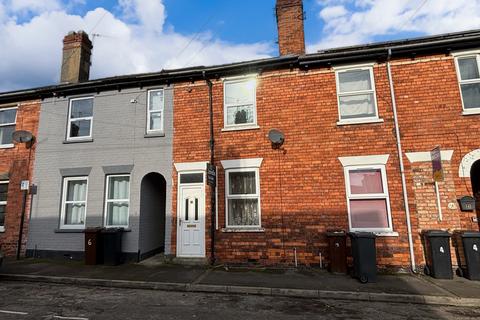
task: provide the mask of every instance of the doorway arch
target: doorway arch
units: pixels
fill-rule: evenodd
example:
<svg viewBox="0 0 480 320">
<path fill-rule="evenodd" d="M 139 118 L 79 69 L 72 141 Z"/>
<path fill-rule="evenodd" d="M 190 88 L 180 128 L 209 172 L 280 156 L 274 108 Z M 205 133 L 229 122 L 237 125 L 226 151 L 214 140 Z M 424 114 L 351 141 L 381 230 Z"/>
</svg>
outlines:
<svg viewBox="0 0 480 320">
<path fill-rule="evenodd" d="M 480 219 L 480 160 L 476 160 L 472 165 L 470 171 L 470 176 L 472 187 L 472 192 L 475 199 L 475 204 L 476 208 L 477 218 Z M 480 227 L 480 222 L 479 225 Z"/>
<path fill-rule="evenodd" d="M 140 196 L 140 214 L 139 239 L 140 261 L 158 253 L 164 252 L 165 248 L 166 195 L 166 180 L 160 173 L 152 172 L 145 175 L 141 181 Z"/>
</svg>

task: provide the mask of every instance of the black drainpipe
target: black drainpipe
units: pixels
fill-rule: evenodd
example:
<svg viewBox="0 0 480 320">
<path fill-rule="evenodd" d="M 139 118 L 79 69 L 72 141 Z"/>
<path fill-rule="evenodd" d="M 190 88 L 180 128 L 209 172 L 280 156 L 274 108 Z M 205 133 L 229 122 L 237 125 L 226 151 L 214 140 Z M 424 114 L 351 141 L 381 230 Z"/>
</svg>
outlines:
<svg viewBox="0 0 480 320">
<path fill-rule="evenodd" d="M 215 142 L 214 138 L 213 115 L 213 102 L 212 89 L 213 85 L 211 81 L 206 76 L 204 71 L 203 76 L 206 82 L 208 87 L 209 103 L 209 115 L 210 137 L 209 145 L 210 147 L 210 164 L 214 167 L 214 150 Z M 211 187 L 211 226 L 210 231 L 211 241 L 210 246 L 211 244 L 211 257 L 210 262 L 212 266 L 215 262 L 215 229 L 216 221 L 215 217 L 216 203 L 216 196 L 215 198 L 216 190 L 216 185 Z"/>
</svg>

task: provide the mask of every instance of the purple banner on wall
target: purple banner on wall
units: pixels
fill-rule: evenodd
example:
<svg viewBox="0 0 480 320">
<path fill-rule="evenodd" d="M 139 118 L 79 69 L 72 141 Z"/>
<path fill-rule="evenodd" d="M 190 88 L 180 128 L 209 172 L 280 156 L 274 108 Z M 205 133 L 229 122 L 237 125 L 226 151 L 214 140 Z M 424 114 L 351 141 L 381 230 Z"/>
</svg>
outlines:
<svg viewBox="0 0 480 320">
<path fill-rule="evenodd" d="M 433 172 L 433 177 L 434 181 L 439 182 L 444 180 L 444 176 L 443 171 L 441 160 L 441 151 L 439 146 L 437 146 L 431 151 L 431 155 Z"/>
</svg>

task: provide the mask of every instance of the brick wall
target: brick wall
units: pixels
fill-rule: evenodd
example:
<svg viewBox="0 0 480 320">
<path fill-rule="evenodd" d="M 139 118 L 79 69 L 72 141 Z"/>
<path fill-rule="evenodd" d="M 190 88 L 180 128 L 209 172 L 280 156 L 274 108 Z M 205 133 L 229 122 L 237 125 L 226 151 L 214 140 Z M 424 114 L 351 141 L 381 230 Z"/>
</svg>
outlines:
<svg viewBox="0 0 480 320">
<path fill-rule="evenodd" d="M 307 70 L 282 70 L 259 74 L 257 89 L 257 114 L 259 129 L 223 132 L 223 82 L 218 80 L 213 83 L 215 151 L 216 164 L 219 168 L 218 187 L 219 229 L 216 233 L 216 256 L 221 261 L 233 263 L 255 261 L 265 264 L 293 264 L 295 249 L 299 263 L 318 265 L 320 253 L 329 260 L 325 231 L 332 229 L 348 230 L 347 204 L 343 168 L 337 157 L 367 155 L 390 154 L 386 169 L 394 230 L 399 236 L 377 238 L 378 265 L 407 269 L 410 264 L 406 221 L 386 65 L 382 63 L 374 65 L 374 73 L 379 116 L 384 121 L 380 123 L 337 126 L 338 112 L 334 70 L 327 68 Z M 463 116 L 453 57 L 440 55 L 392 61 L 403 147 L 405 152 L 429 151 L 439 144 L 443 150 L 454 150 L 452 161 L 444 161 L 445 181 L 439 184 L 444 219 L 439 223 L 430 162 L 410 163 L 404 155 L 416 261 L 421 267 L 425 262 L 421 233 L 425 229 L 478 230 L 478 225 L 470 219 L 476 214 L 460 212 L 456 200 L 460 195 L 471 194 L 470 181 L 458 177 L 458 166 L 465 152 L 480 148 L 471 134 L 479 130 L 478 116 Z M 239 158 L 264 158 L 260 169 L 261 219 L 264 232 L 248 233 L 224 232 L 225 222 L 224 172 L 219 161 Z M 209 161 L 208 103 L 208 90 L 204 82 L 178 84 L 175 88 L 174 145 L 174 162 Z M 284 132 L 286 139 L 282 150 L 273 150 L 266 135 L 272 127 Z M 177 178 L 174 172 L 173 224 L 176 220 L 176 198 Z M 209 215 L 207 214 L 206 228 L 207 254 L 209 254 Z M 174 233 L 172 252 L 175 252 L 176 235 Z M 206 194 L 208 213 L 210 195 Z"/>
<path fill-rule="evenodd" d="M 447 230 L 453 233 L 457 230 L 479 230 L 479 225 L 471 219 L 477 216 L 477 212 L 461 212 L 457 200 L 464 195 L 469 195 L 473 196 L 470 178 L 459 178 L 459 168 L 461 160 L 467 153 L 480 148 L 478 141 L 475 136 L 480 129 L 479 115 L 462 116 L 462 106 L 456 71 L 453 57 L 448 55 L 426 56 L 394 62 L 392 68 L 398 108 L 398 113 L 403 146 L 405 152 L 428 152 L 437 146 L 444 150 L 453 150 L 451 161 L 442 161 L 445 178 L 444 182 L 439 182 L 439 187 L 443 218 L 442 222 L 438 220 L 438 211 L 433 179 L 431 162 L 410 163 L 405 159 L 407 177 L 414 195 L 410 199 L 418 219 L 414 232 L 415 237 L 420 237 L 421 232 L 428 229 L 438 229 Z M 452 239 L 452 251 L 453 263 L 456 264 L 457 256 L 454 251 L 458 243 Z M 424 263 L 422 252 L 419 252 L 421 258 L 420 263 Z"/>
<path fill-rule="evenodd" d="M 214 81 L 213 92 L 216 148 L 215 155 L 219 169 L 219 229 L 225 227 L 224 173 L 219 160 L 263 157 L 260 173 L 262 227 L 266 231 L 255 233 L 236 233 L 216 231 L 216 254 L 220 261 L 233 262 L 246 262 L 254 260 L 266 264 L 293 264 L 295 248 L 299 263 L 319 264 L 319 252 L 325 257 L 327 253 L 325 231 L 329 229 L 348 229 L 348 223 L 343 168 L 337 157 L 363 155 L 390 154 L 387 170 L 394 229 L 400 236 L 378 238 L 379 264 L 409 266 L 408 250 L 401 192 L 401 183 L 396 155 L 392 113 L 388 103 L 389 92 L 384 65 L 374 69 L 377 82 L 377 94 L 385 99 L 378 99 L 379 115 L 384 119 L 383 123 L 363 125 L 337 126 L 338 117 L 334 70 L 324 69 L 306 72 L 296 70 L 265 73 L 259 76 L 257 91 L 257 116 L 260 129 L 240 131 L 223 132 L 223 81 Z M 174 162 L 209 161 L 208 144 L 208 93 L 206 83 L 198 82 L 194 84 L 180 84 L 175 87 L 174 148 Z M 282 150 L 273 150 L 267 136 L 270 128 L 277 128 L 285 132 L 286 140 Z M 174 188 L 173 213 L 175 222 L 177 177 L 173 174 Z M 176 242 L 176 235 L 172 235 L 172 243 Z M 207 214 L 207 231 L 210 222 Z"/>
<path fill-rule="evenodd" d="M 9 177 L 9 185 L 5 218 L 5 232 L 0 233 L 0 245 L 4 253 L 8 256 L 14 256 L 16 253 L 19 235 L 23 198 L 23 193 L 20 189 L 20 184 L 21 180 L 31 180 L 35 151 L 35 143 L 32 148 L 27 148 L 25 144 L 15 144 L 14 148 L 0 149 L 0 173 L 8 173 Z M 29 101 L 20 103 L 17 113 L 16 130 L 26 130 L 31 132 L 36 136 L 37 132 L 40 102 L 38 101 Z M 28 225 L 30 206 L 30 196 L 27 196 L 27 202 L 25 220 L 23 232 L 22 255 L 24 251 L 28 234 Z M 40 143 L 37 138 L 36 143 Z"/>
</svg>

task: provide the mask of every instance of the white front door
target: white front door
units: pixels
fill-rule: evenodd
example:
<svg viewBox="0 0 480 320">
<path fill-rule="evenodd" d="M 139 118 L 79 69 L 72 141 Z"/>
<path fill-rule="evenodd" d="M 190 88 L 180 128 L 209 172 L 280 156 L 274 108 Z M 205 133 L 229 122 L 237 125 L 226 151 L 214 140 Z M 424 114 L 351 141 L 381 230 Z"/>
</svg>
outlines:
<svg viewBox="0 0 480 320">
<path fill-rule="evenodd" d="M 179 245 L 177 255 L 183 257 L 205 257 L 205 219 L 204 192 L 202 186 L 181 186 L 179 190 L 179 198 L 178 225 L 177 230 L 179 235 L 178 239 Z"/>
</svg>

